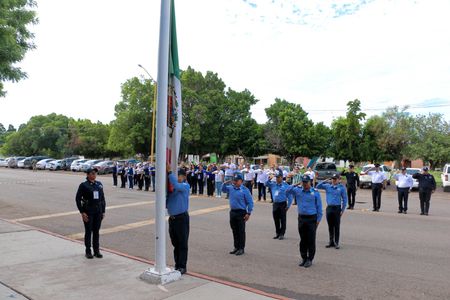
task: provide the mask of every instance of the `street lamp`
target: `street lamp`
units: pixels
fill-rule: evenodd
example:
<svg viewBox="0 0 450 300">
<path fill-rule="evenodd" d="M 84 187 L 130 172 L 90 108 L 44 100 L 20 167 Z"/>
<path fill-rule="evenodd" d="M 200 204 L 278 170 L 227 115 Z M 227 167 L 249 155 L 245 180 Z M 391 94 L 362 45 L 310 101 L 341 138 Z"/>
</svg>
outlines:
<svg viewBox="0 0 450 300">
<path fill-rule="evenodd" d="M 154 151 L 155 137 L 156 117 L 156 109 L 157 89 L 157 82 L 145 68 L 140 64 L 138 64 L 138 68 L 139 67 L 144 70 L 144 71 L 150 78 L 155 84 L 154 87 L 154 97 L 153 101 L 152 118 L 152 129 L 151 148 L 150 159 L 151 163 L 154 163 Z"/>
</svg>

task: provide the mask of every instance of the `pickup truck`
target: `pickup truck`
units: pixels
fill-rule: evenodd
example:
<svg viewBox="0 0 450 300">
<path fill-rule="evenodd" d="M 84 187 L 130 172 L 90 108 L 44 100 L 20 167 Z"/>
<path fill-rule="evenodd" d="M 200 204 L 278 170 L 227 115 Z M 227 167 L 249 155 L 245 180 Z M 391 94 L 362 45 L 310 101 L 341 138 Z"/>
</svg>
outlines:
<svg viewBox="0 0 450 300">
<path fill-rule="evenodd" d="M 444 166 L 443 171 L 441 175 L 442 185 L 445 193 L 446 192 L 450 192 L 450 163 L 449 163 Z"/>
<path fill-rule="evenodd" d="M 330 178 L 335 174 L 340 175 L 335 164 L 333 163 L 317 163 L 315 166 L 313 171 L 315 172 L 316 176 L 316 180 L 322 181 Z"/>
</svg>

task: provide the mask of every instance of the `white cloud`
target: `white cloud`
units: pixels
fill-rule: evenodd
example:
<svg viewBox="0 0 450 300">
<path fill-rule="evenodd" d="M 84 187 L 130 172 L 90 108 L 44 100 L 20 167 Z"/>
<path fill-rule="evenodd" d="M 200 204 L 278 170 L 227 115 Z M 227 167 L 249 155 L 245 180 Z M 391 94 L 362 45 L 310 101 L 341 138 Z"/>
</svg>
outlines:
<svg viewBox="0 0 450 300">
<path fill-rule="evenodd" d="M 255 8 L 241 0 L 218 1 L 206 0 L 184 1 L 176 1 L 180 62 L 183 69 L 189 65 L 202 71 L 212 70 L 218 73 L 231 88 L 251 90 L 260 101 L 252 110 L 256 119 L 262 123 L 265 119 L 264 108 L 269 106 L 277 96 L 303 105 L 314 120 L 330 123 L 332 116 L 341 115 L 347 101 L 359 98 L 365 108 L 381 108 L 393 105 L 416 104 L 428 99 L 440 98 L 450 104 L 450 33 L 450 20 L 446 14 L 450 9 L 450 2 L 445 0 L 374 0 L 360 6 L 357 0 L 344 2 L 350 3 L 349 10 L 343 10 L 343 1 L 288 1 L 254 0 Z M 159 1 L 98 1 L 40 0 L 39 5 L 40 24 L 36 28 L 38 49 L 30 53 L 22 65 L 30 75 L 29 79 L 14 85 L 8 84 L 8 96 L 1 100 L 0 122 L 17 124 L 25 121 L 33 114 L 55 112 L 105 121 L 113 120 L 113 107 L 120 99 L 120 84 L 128 78 L 142 73 L 137 67 L 138 63 L 144 64 L 155 77 L 156 73 L 159 14 Z M 450 116 L 450 107 L 410 110 L 416 112 L 438 111 Z M 334 109 L 334 113 L 316 111 Z"/>
</svg>

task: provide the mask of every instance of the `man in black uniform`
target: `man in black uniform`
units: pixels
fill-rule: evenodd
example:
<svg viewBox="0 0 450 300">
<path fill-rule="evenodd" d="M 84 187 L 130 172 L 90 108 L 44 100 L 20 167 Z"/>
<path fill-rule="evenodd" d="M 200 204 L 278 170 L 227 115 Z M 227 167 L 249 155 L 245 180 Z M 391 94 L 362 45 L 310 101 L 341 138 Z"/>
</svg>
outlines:
<svg viewBox="0 0 450 300">
<path fill-rule="evenodd" d="M 119 166 L 119 172 L 121 180 L 121 188 L 125 188 L 126 186 L 126 165 L 123 165 Z"/>
<path fill-rule="evenodd" d="M 421 215 L 428 215 L 430 203 L 431 195 L 436 190 L 436 184 L 434 176 L 429 173 L 428 167 L 423 167 L 423 173 L 417 173 L 412 175 L 413 178 L 418 180 L 419 184 L 419 194 L 421 210 Z"/>
<path fill-rule="evenodd" d="M 145 163 L 144 166 L 144 179 L 145 191 L 149 191 L 151 177 L 150 176 L 150 169 L 148 163 Z"/>
<path fill-rule="evenodd" d="M 103 257 L 99 250 L 99 233 L 102 221 L 105 215 L 105 210 L 106 204 L 103 190 L 103 186 L 100 181 L 96 181 L 96 177 L 98 170 L 94 168 L 88 168 L 86 172 L 87 176 L 86 181 L 80 184 L 76 196 L 76 204 L 81 214 L 85 229 L 85 236 L 86 258 L 91 259 L 94 257 L 101 258 Z M 91 238 L 93 244 L 94 256 L 92 255 L 91 248 Z"/>
<path fill-rule="evenodd" d="M 113 182 L 113 186 L 117 188 L 118 170 L 117 162 L 114 162 L 114 165 L 112 169 Z"/>
<path fill-rule="evenodd" d="M 354 209 L 355 201 L 356 191 L 360 183 L 358 174 L 354 171 L 354 165 L 349 165 L 349 169 L 347 173 L 344 169 L 341 175 L 346 177 L 346 183 L 348 202 L 348 209 Z"/>
</svg>

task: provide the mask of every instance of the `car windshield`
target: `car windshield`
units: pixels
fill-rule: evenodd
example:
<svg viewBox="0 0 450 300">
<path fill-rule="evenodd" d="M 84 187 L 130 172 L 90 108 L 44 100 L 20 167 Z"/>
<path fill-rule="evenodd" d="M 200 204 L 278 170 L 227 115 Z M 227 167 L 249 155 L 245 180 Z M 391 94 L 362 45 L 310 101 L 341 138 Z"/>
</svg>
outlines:
<svg viewBox="0 0 450 300">
<path fill-rule="evenodd" d="M 420 170 L 408 169 L 406 171 L 408 175 L 412 175 L 420 172 Z"/>
<path fill-rule="evenodd" d="M 367 166 L 363 167 L 362 170 L 363 172 L 367 172 L 372 169 L 373 169 L 373 167 Z"/>
</svg>

